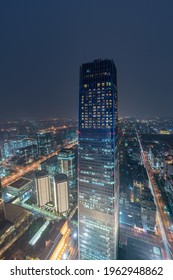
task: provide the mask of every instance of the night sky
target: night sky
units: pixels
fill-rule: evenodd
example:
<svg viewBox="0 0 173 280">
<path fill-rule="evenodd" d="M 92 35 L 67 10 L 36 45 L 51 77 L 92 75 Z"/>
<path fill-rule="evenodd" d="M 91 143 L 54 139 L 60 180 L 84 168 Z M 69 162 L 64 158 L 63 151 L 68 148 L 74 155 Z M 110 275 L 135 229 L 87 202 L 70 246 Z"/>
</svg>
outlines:
<svg viewBox="0 0 173 280">
<path fill-rule="evenodd" d="M 131 116 L 148 117 L 152 116 L 173 117 L 173 5 L 173 1 L 163 0 L 68 0 L 5 0 L 0 3 L 0 120 L 28 117 L 35 118 L 60 117 L 72 117 L 77 118 L 78 113 L 79 67 L 81 63 L 100 58 L 112 58 L 117 66 L 119 103 L 119 116 Z"/>
</svg>

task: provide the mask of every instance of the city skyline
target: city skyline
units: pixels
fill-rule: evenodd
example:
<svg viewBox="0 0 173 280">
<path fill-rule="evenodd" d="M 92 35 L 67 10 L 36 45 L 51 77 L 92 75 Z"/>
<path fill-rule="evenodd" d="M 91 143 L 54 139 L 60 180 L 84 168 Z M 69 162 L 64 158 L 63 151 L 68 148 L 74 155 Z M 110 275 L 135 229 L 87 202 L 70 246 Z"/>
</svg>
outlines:
<svg viewBox="0 0 173 280">
<path fill-rule="evenodd" d="M 0 121 L 0 260 L 173 260 L 173 116 L 172 105 L 173 101 L 172 88 L 173 41 L 172 32 L 173 19 L 172 14 L 173 2 L 157 0 L 138 1 L 102 0 L 82 2 L 78 0 L 62 2 L 42 0 L 34 1 L 10 0 L 0 6 L 1 37 L 0 52 L 0 90 L 1 94 Z"/>
<path fill-rule="evenodd" d="M 145 117 L 150 116 L 173 117 L 171 105 L 172 101 L 172 52 L 173 42 L 171 34 L 172 21 L 173 21 L 171 12 L 173 4 L 169 1 L 167 6 L 163 1 L 146 1 L 142 3 L 137 1 L 121 3 L 117 1 L 96 1 L 85 4 L 77 1 L 67 4 L 54 1 L 49 2 L 44 0 L 33 3 L 12 0 L 10 5 L 4 2 L 1 9 L 1 19 L 2 23 L 1 34 L 2 42 L 0 47 L 1 63 L 1 81 L 0 85 L 1 97 L 1 121 L 29 117 L 35 119 L 63 116 L 77 118 L 77 106 L 79 66 L 82 62 L 98 58 L 112 58 L 118 67 L 119 93 L 119 106 L 120 116 L 134 116 Z M 68 75 L 68 83 L 65 81 Z M 8 110 L 5 109 L 8 104 Z"/>
<path fill-rule="evenodd" d="M 0 173 L 2 188 L 0 227 L 3 229 L 1 237 L 0 259 L 68 259 L 72 260 L 78 258 L 77 210 L 76 199 L 77 190 L 75 177 L 77 172 L 77 123 L 53 120 L 46 120 L 36 123 L 8 123 L 0 128 L 0 160 L 1 164 Z M 173 120 L 165 120 L 157 119 L 143 120 L 124 118 L 119 118 L 119 158 L 120 172 L 119 227 L 120 233 L 119 238 L 118 259 L 144 259 L 173 259 L 173 191 Z M 110 94 L 110 81 L 104 81 L 96 91 L 92 90 L 84 85 L 86 97 L 90 98 L 88 105 L 94 102 L 97 95 L 98 100 L 103 97 L 102 104 L 90 106 L 90 111 L 81 107 L 85 112 L 81 119 L 83 126 L 100 126 L 105 125 L 109 126 L 112 121 L 108 111 L 112 103 L 107 94 Z M 59 195 L 55 189 L 54 181 L 57 173 L 65 173 L 57 176 L 68 176 L 68 186 L 64 181 L 62 186 L 63 196 Z M 103 178 L 107 171 L 108 163 L 102 170 L 98 175 L 101 180 L 97 181 L 95 171 L 90 178 L 94 182 L 93 186 L 98 185 L 98 190 L 103 187 Z M 95 164 L 87 165 L 95 170 L 96 165 L 101 170 L 101 162 L 97 157 L 104 158 L 107 162 L 112 158 L 101 152 L 97 154 L 94 149 Z M 50 185 L 42 182 L 39 187 L 34 183 L 39 170 L 39 174 L 49 174 L 50 180 Z M 56 208 L 57 199 L 66 207 L 67 212 L 61 214 L 61 209 Z M 91 140 L 86 147 L 88 156 L 84 154 L 88 162 L 91 158 Z M 88 117 L 92 110 L 95 112 L 95 106 L 97 120 Z M 100 196 L 91 195 L 93 207 Z M 44 202 L 38 203 L 38 192 L 45 198 Z M 85 179 L 89 180 L 87 168 L 83 168 Z M 110 155 L 110 145 L 102 149 Z M 44 194 L 45 189 L 49 189 L 51 196 Z M 38 136 L 42 132 L 42 141 L 38 141 Z M 45 242 L 53 238 L 55 243 Z M 94 141 L 92 145 L 93 149 L 98 142 Z M 106 111 L 98 111 L 104 108 L 106 102 Z M 107 191 L 109 179 L 105 186 Z M 99 135 L 91 133 L 91 137 Z M 82 144 L 79 140 L 79 150 Z M 69 198 L 69 203 L 63 203 Z M 107 238 L 106 232 L 102 237 Z M 104 194 L 99 201 L 103 201 Z M 81 101 L 85 100 L 81 95 Z M 103 208 L 104 203 L 99 206 Z M 106 94 L 106 99 L 102 95 Z M 69 186 L 69 196 L 67 190 Z M 86 198 L 84 202 L 88 203 Z M 19 231 L 22 226 L 23 230 Z"/>
</svg>

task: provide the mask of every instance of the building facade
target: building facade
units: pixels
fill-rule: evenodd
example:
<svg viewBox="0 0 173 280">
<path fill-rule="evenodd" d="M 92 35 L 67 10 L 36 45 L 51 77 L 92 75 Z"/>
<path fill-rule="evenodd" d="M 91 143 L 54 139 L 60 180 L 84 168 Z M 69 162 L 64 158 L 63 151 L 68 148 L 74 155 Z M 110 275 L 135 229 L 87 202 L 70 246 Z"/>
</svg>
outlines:
<svg viewBox="0 0 173 280">
<path fill-rule="evenodd" d="M 0 180 L 0 199 L 2 199 L 2 190 L 1 177 Z"/>
<path fill-rule="evenodd" d="M 77 165 L 76 154 L 74 150 L 72 149 L 62 149 L 58 154 L 57 159 L 58 157 L 58 172 L 61 173 L 66 174 L 68 178 L 69 194 L 70 202 L 71 206 L 76 205 L 77 191 L 77 184 L 76 180 L 77 174 Z"/>
<path fill-rule="evenodd" d="M 0 230 L 1 228 L 1 227 L 5 220 L 5 213 L 4 206 L 4 202 L 0 197 Z"/>
<path fill-rule="evenodd" d="M 64 174 L 59 174 L 55 176 L 54 189 L 54 195 L 55 209 L 57 213 L 61 214 L 68 211 L 69 209 L 69 202 L 68 185 L 68 179 L 66 175 Z"/>
<path fill-rule="evenodd" d="M 78 190 L 79 194 L 78 198 L 79 208 L 79 259 L 105 260 L 109 259 L 112 260 L 117 258 L 118 240 L 118 217 L 119 207 L 118 158 L 118 110 L 117 87 L 116 68 L 113 60 L 96 60 L 90 63 L 82 64 L 80 68 L 79 110 L 79 142 L 78 165 Z"/>
<path fill-rule="evenodd" d="M 144 230 L 149 231 L 155 231 L 156 221 L 156 207 L 153 196 L 150 189 L 145 187 L 142 192 L 141 199 L 141 214 L 142 222 Z"/>
<path fill-rule="evenodd" d="M 15 197 L 18 197 L 20 201 L 21 201 L 28 198 L 32 195 L 33 189 L 33 181 L 30 179 L 23 177 L 20 178 L 20 179 L 8 185 L 5 189 L 5 193 L 7 194 L 7 193 Z"/>
<path fill-rule="evenodd" d="M 41 133 L 37 133 L 37 142 L 38 152 L 38 156 L 42 156 L 47 155 L 51 153 L 51 134 L 49 133 L 45 133 L 39 132 Z"/>
<path fill-rule="evenodd" d="M 50 184 L 50 180 L 48 172 L 43 170 L 36 172 L 36 177 L 35 181 L 36 185 L 37 205 L 42 206 L 43 206 L 47 203 L 50 202 L 51 198 Z"/>
</svg>

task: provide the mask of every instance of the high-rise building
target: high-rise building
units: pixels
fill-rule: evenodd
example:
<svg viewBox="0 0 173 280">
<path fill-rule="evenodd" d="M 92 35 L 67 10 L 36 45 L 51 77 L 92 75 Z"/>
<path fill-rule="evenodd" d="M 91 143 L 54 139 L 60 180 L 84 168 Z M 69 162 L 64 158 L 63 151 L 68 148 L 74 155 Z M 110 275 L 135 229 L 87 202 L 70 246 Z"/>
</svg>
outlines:
<svg viewBox="0 0 173 280">
<path fill-rule="evenodd" d="M 1 177 L 0 178 L 0 199 L 2 199 L 2 190 Z"/>
<path fill-rule="evenodd" d="M 0 197 L 0 227 L 1 227 L 5 220 L 5 216 L 4 203 L 2 199 Z"/>
<path fill-rule="evenodd" d="M 39 132 L 41 133 L 37 133 L 37 139 L 38 155 L 41 156 L 46 155 L 50 153 L 51 151 L 51 137 L 50 133 L 45 133 Z"/>
<path fill-rule="evenodd" d="M 4 159 L 8 158 L 12 156 L 12 152 L 10 148 L 9 141 L 8 140 L 4 140 L 3 147 L 2 152 L 3 150 L 3 157 Z"/>
<path fill-rule="evenodd" d="M 36 182 L 36 187 L 37 203 L 39 206 L 43 206 L 47 203 L 50 202 L 51 198 L 50 184 L 50 180 L 49 175 L 47 171 L 41 170 L 42 171 L 37 171 L 36 175 L 35 184 Z"/>
<path fill-rule="evenodd" d="M 118 163 L 118 111 L 117 88 L 116 68 L 113 60 L 96 60 L 90 63 L 81 64 L 80 71 L 79 110 L 79 148 L 78 163 L 79 219 L 79 259 L 111 260 L 117 258 L 118 240 L 118 212 L 119 202 Z"/>
<path fill-rule="evenodd" d="M 156 206 L 154 201 L 153 196 L 150 189 L 145 187 L 142 192 L 141 199 L 141 216 L 142 220 L 143 228 L 148 231 L 155 231 L 156 221 Z"/>
<path fill-rule="evenodd" d="M 0 165 L 2 162 L 2 156 L 1 145 L 0 148 Z"/>
<path fill-rule="evenodd" d="M 56 212 L 60 214 L 68 211 L 69 209 L 69 202 L 68 185 L 68 179 L 66 175 L 64 174 L 58 174 L 55 176 L 54 189 L 54 199 Z"/>
<path fill-rule="evenodd" d="M 0 178 L 0 199 L 2 199 L 2 189 L 1 180 L 1 176 Z M 0 166 L 2 161 L 1 147 L 0 148 Z"/>
<path fill-rule="evenodd" d="M 76 203 L 76 196 L 77 188 L 76 184 L 77 184 L 76 180 L 77 174 L 77 165 L 76 154 L 74 150 L 72 149 L 62 149 L 58 154 L 57 159 L 58 157 L 58 169 L 59 173 L 62 173 L 67 175 L 68 179 L 69 192 L 70 200 L 70 204 L 73 205 Z"/>
<path fill-rule="evenodd" d="M 4 202 L 2 198 L 2 189 L 1 180 L 1 176 L 0 178 L 0 226 L 4 223 L 5 219 L 4 204 Z M 2 160 L 1 150 L 0 148 L 0 165 Z"/>
<path fill-rule="evenodd" d="M 53 156 L 47 159 L 40 164 L 40 166 L 41 170 L 45 170 L 49 173 L 50 179 L 51 196 L 51 200 L 53 203 L 54 199 L 54 178 L 55 176 L 58 172 L 58 164 L 57 155 Z"/>
</svg>

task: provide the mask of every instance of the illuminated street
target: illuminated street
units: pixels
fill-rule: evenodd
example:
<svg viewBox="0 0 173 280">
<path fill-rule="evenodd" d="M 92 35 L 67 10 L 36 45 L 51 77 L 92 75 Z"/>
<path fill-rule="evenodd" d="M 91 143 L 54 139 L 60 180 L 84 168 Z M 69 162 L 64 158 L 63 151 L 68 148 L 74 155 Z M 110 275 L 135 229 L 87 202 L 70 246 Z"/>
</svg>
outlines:
<svg viewBox="0 0 173 280">
<path fill-rule="evenodd" d="M 72 225 L 65 236 L 65 241 L 64 245 L 57 258 L 55 259 L 60 260 L 75 260 L 77 258 L 78 252 L 78 243 L 76 241 L 77 237 L 76 234 L 74 234 L 70 236 L 71 231 L 72 233 L 73 227 Z"/>
<path fill-rule="evenodd" d="M 165 258 L 170 259 L 172 259 L 172 247 L 171 247 L 173 243 L 172 242 L 172 238 L 170 234 L 168 231 L 170 224 L 168 224 L 168 222 L 164 214 L 164 209 L 159 198 L 158 189 L 155 187 L 153 187 L 155 183 L 152 178 L 152 173 L 149 171 L 147 158 L 143 150 L 141 142 L 137 130 L 136 132 L 137 136 L 141 150 L 142 159 L 148 175 L 149 181 L 149 186 L 151 189 L 152 193 L 154 197 L 155 202 L 157 206 L 157 211 L 159 228 L 160 228 L 161 235 L 165 249 L 167 257 Z"/>
<path fill-rule="evenodd" d="M 54 156 L 55 155 L 57 155 L 60 150 L 56 150 L 58 151 L 52 153 L 48 155 L 43 157 L 35 162 L 25 167 L 21 167 L 19 171 L 18 168 L 15 174 L 14 174 L 7 176 L 6 177 L 2 179 L 2 187 L 4 187 L 19 179 L 22 176 L 28 173 L 29 172 L 33 171 L 38 169 L 39 165 L 46 160 Z M 65 146 L 65 148 L 70 148 L 77 144 L 77 141 L 73 142 L 75 143 L 71 143 Z"/>
</svg>

